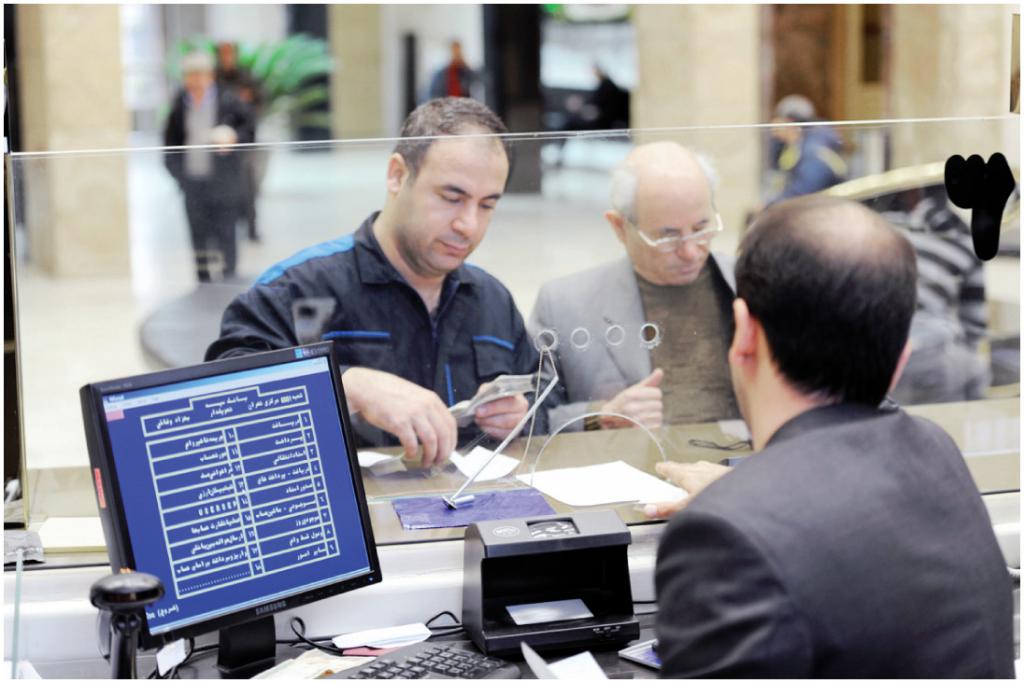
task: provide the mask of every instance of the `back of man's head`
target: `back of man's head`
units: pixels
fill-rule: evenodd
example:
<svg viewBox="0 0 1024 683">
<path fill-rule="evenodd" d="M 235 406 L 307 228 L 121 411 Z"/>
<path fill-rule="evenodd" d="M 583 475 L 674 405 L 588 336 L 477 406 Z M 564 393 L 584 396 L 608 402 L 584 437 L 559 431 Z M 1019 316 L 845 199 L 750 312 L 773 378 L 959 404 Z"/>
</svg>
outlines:
<svg viewBox="0 0 1024 683">
<path fill-rule="evenodd" d="M 445 97 L 429 100 L 412 111 L 405 120 L 394 153 L 401 154 L 414 177 L 419 170 L 428 150 L 436 137 L 466 134 L 507 134 L 508 130 L 500 118 L 481 102 L 466 97 Z M 510 164 L 512 160 L 511 142 L 505 137 L 501 141 Z"/>
<path fill-rule="evenodd" d="M 735 271 L 738 298 L 744 299 L 752 316 L 761 323 L 774 361 L 783 377 L 802 393 L 838 401 L 877 405 L 885 397 L 907 339 L 916 301 L 916 261 L 912 245 L 876 214 L 856 202 L 812 195 L 780 203 L 765 210 L 742 241 Z"/>
</svg>

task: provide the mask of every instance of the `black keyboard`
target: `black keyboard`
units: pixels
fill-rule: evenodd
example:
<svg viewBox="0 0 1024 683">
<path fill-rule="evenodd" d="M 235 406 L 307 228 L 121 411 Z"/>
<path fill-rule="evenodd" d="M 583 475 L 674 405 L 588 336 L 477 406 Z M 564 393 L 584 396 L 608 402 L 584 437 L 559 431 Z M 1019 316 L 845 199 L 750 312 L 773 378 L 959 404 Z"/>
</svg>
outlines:
<svg viewBox="0 0 1024 683">
<path fill-rule="evenodd" d="M 443 679 L 520 678 L 520 672 L 517 666 L 509 662 L 484 655 L 475 650 L 471 644 L 421 642 L 400 649 L 377 658 L 372 662 L 357 668 L 341 672 L 340 677 L 348 679 L 411 679 L 422 678 Z"/>
</svg>

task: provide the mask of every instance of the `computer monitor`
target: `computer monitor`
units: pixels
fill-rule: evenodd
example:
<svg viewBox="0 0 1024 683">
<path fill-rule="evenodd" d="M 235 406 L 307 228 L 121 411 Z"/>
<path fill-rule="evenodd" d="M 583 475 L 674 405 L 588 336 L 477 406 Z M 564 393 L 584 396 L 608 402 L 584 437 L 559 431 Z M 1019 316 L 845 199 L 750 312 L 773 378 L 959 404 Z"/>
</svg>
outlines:
<svg viewBox="0 0 1024 683">
<path fill-rule="evenodd" d="M 167 595 L 147 608 L 139 643 L 145 648 L 221 628 L 221 668 L 227 671 L 249 662 L 232 660 L 274 657 L 272 613 L 381 581 L 381 575 L 338 368 L 330 342 L 248 356 L 87 385 L 80 392 L 94 483 L 113 571 L 144 571 L 162 579 Z M 240 625 L 262 618 L 261 635 Z M 254 650 L 253 638 L 264 641 Z"/>
</svg>

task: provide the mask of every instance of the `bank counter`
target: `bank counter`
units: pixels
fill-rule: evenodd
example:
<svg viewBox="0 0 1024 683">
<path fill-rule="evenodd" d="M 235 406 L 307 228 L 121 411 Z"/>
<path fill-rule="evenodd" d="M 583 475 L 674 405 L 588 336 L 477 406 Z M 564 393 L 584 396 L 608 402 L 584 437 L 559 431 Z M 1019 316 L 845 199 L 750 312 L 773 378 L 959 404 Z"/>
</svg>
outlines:
<svg viewBox="0 0 1024 683">
<path fill-rule="evenodd" d="M 466 479 L 449 468 L 432 473 L 406 468 L 380 475 L 364 469 L 363 478 L 383 572 L 383 583 L 276 615 L 278 638 L 291 638 L 287 620 L 295 613 L 303 618 L 308 633 L 330 634 L 423 621 L 444 610 L 461 614 L 463 528 L 413 530 L 403 529 L 392 502 L 410 496 L 451 494 Z M 29 566 L 23 576 L 19 638 L 22 657 L 32 662 L 44 676 L 65 677 L 100 676 L 107 670 L 96 650 L 96 611 L 88 602 L 89 585 L 110 571 L 104 553 L 92 552 L 48 556 L 45 565 Z M 944 428 L 959 445 L 988 510 L 1008 566 L 1019 567 L 1019 398 L 912 406 L 907 411 L 934 421 Z M 535 471 L 596 464 L 620 460 L 650 474 L 662 456 L 657 444 L 640 428 L 558 434 L 550 441 Z M 632 590 L 644 637 L 651 635 L 654 604 L 653 574 L 658 538 L 665 523 L 648 521 L 636 503 L 609 506 L 629 525 L 633 538 L 628 555 Z M 671 460 L 682 462 L 752 457 L 749 449 L 722 451 L 707 446 L 738 441 L 730 424 L 706 423 L 666 427 L 654 432 Z M 472 486 L 471 492 L 526 487 L 515 474 L 528 474 L 544 437 L 533 436 L 529 457 L 509 476 Z M 654 673 L 625 663 L 607 652 L 597 658 L 611 673 L 636 678 Z M 16 573 L 5 572 L 5 633 L 12 634 Z M 216 675 L 211 664 L 200 663 L 181 673 L 187 677 Z M 526 438 L 511 443 L 506 454 L 521 458 Z M 558 513 L 574 511 L 570 506 L 548 496 L 549 505 Z M 283 647 L 278 656 L 297 656 L 301 651 Z M 65 474 L 69 481 L 89 475 L 84 471 Z M 1015 606 L 1015 641 L 1019 641 L 1019 617 Z M 215 642 L 215 633 L 196 642 Z M 152 659 L 140 658 L 142 672 Z"/>
</svg>

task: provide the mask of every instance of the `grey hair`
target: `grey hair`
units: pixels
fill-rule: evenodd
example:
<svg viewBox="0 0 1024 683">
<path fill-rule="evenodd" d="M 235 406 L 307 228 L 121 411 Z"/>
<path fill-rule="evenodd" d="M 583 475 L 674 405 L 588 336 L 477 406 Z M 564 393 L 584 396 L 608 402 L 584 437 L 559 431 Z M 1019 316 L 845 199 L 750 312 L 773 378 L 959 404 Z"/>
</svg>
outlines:
<svg viewBox="0 0 1024 683">
<path fill-rule="evenodd" d="M 213 72 L 215 69 L 215 62 L 213 56 L 207 52 L 197 50 L 189 53 L 182 58 L 181 63 L 181 70 L 183 74 L 198 72 Z"/>
<path fill-rule="evenodd" d="M 611 188 L 610 192 L 612 208 L 624 216 L 630 221 L 636 223 L 636 209 L 637 179 L 635 170 L 628 160 L 619 164 L 613 171 L 611 178 Z M 702 153 L 694 153 L 696 161 L 707 181 L 710 189 L 712 208 L 716 206 L 715 194 L 719 181 L 719 176 L 710 158 Z"/>
</svg>

